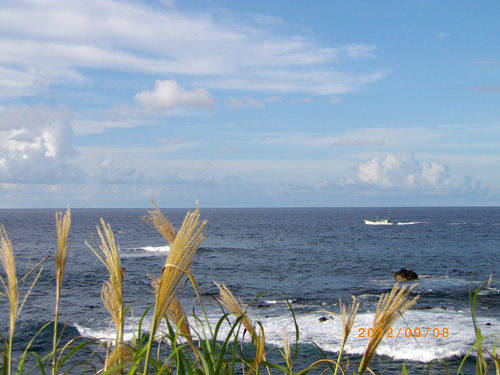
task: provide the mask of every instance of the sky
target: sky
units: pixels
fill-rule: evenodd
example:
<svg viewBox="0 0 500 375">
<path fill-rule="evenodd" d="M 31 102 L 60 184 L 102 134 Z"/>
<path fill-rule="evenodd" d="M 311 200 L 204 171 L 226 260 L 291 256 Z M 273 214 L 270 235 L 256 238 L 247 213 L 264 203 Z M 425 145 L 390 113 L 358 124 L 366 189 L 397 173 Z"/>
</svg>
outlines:
<svg viewBox="0 0 500 375">
<path fill-rule="evenodd" d="M 500 206 L 500 1 L 444 1 L 380 1 L 200 0 L 126 1 L 100 0 L 4 0 L 0 2 L 0 208 L 39 208 L 150 207 L 152 198 L 162 207 L 215 207 L 343 207 Z"/>
</svg>

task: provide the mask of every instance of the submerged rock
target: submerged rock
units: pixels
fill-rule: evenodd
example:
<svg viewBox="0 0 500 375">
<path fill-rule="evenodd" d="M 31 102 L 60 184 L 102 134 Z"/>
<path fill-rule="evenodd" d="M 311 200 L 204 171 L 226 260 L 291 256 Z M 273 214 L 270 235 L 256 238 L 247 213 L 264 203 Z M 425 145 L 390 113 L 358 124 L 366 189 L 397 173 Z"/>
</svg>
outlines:
<svg viewBox="0 0 500 375">
<path fill-rule="evenodd" d="M 418 276 L 415 272 L 411 270 L 407 270 L 403 268 L 401 268 L 401 270 L 395 273 L 395 281 L 407 281 L 418 280 L 419 278 Z"/>
</svg>

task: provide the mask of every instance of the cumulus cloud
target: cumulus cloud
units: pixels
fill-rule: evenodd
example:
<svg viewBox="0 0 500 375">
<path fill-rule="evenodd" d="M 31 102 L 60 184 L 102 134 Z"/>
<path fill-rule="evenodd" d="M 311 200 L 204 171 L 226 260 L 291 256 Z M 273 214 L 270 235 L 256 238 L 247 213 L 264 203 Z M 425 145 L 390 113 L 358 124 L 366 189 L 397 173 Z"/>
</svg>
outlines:
<svg viewBox="0 0 500 375">
<path fill-rule="evenodd" d="M 156 82 L 154 91 L 145 90 L 135 95 L 134 100 L 145 109 L 162 110 L 166 110 L 178 107 L 189 107 L 210 109 L 215 107 L 215 102 L 211 94 L 205 89 L 197 88 L 189 90 L 186 90 L 174 80 L 168 80 L 162 81 L 158 80 Z"/>
<path fill-rule="evenodd" d="M 415 159 L 415 155 L 411 153 L 394 154 L 390 153 L 383 157 L 376 157 L 369 160 L 358 165 L 358 181 L 362 183 L 378 186 L 384 188 L 425 189 L 431 189 L 440 190 L 451 186 L 451 179 L 449 176 L 449 167 L 435 161 L 429 162 L 420 162 Z"/>
<path fill-rule="evenodd" d="M 118 160 L 112 157 L 107 157 L 100 162 L 99 171 L 94 178 L 94 181 L 99 184 L 125 184 L 137 181 L 136 170 L 133 166 L 133 162 L 130 160 L 124 160 L 122 159 Z"/>
<path fill-rule="evenodd" d="M 22 182 L 53 183 L 66 181 L 81 182 L 86 178 L 84 172 L 72 165 L 69 161 L 75 154 L 72 144 L 71 112 L 66 108 L 53 109 L 42 106 L 33 107 L 24 106 L 0 110 L 0 182 Z"/>
<path fill-rule="evenodd" d="M 460 191 L 465 195 L 485 195 L 489 193 L 490 189 L 487 187 L 483 187 L 481 182 L 476 180 L 474 180 L 474 176 L 470 175 L 468 175 L 463 178 L 463 183 L 460 187 Z"/>
</svg>

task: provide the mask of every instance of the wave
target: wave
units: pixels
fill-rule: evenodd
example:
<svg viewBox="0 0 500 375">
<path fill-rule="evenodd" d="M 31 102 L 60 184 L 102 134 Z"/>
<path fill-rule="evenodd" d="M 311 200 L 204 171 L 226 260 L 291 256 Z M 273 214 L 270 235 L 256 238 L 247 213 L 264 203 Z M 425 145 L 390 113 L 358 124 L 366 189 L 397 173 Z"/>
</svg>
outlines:
<svg viewBox="0 0 500 375">
<path fill-rule="evenodd" d="M 138 248 L 134 249 L 136 250 L 140 250 L 150 252 L 167 252 L 170 250 L 170 246 L 147 246 Z"/>
<path fill-rule="evenodd" d="M 170 246 L 144 246 L 140 247 L 128 248 L 121 254 L 122 258 L 130 258 L 147 257 L 160 255 L 167 254 L 170 250 Z"/>
<path fill-rule="evenodd" d="M 475 341 L 474 330 L 470 316 L 467 312 L 460 312 L 444 311 L 440 309 L 421 311 L 410 311 L 405 314 L 405 322 L 401 320 L 394 326 L 391 337 L 384 336 L 376 354 L 389 356 L 395 360 L 406 361 L 413 361 L 427 363 L 435 359 L 446 359 L 465 355 Z M 315 343 L 324 350 L 338 352 L 341 342 L 341 335 L 335 335 L 334 332 L 342 332 L 342 321 L 337 318 L 320 321 L 317 314 L 298 320 L 301 334 L 301 343 Z M 373 325 L 373 313 L 359 313 L 357 317 L 344 351 L 348 354 L 355 355 L 362 355 L 366 347 L 368 340 L 367 329 Z M 495 333 L 495 326 L 499 321 L 494 318 L 478 318 L 478 323 L 485 334 Z M 276 345 L 280 345 L 281 339 L 267 329 L 266 339 L 274 341 Z M 273 331 L 280 331 L 278 327 L 280 323 L 276 322 L 270 325 L 274 327 Z M 493 347 L 493 338 L 484 345 L 488 347 Z M 421 337 L 411 337 L 412 332 Z"/>
<path fill-rule="evenodd" d="M 168 253 L 170 250 L 170 246 L 166 245 L 167 246 L 146 246 L 131 248 L 126 249 L 126 250 L 123 255 L 128 256 L 136 256 L 141 254 L 154 253 Z"/>
<path fill-rule="evenodd" d="M 94 321 L 89 321 L 78 323 L 73 323 L 74 328 L 76 328 L 80 335 L 84 337 L 106 341 L 109 340 L 113 345 L 113 342 L 116 338 L 117 333 L 115 328 L 111 323 L 110 319 L 106 322 L 99 322 L 97 327 L 92 325 L 96 322 Z M 143 320 L 141 325 L 140 318 L 135 317 L 133 323 L 131 318 L 126 318 L 124 324 L 123 338 L 125 342 L 131 342 L 137 334 L 137 330 L 140 323 L 143 334 L 144 333 L 150 332 L 152 321 L 152 317 L 146 316 Z M 164 321 L 159 324 L 158 332 L 167 331 L 168 329 Z M 107 325 L 103 325 L 103 323 L 108 323 Z"/>
<path fill-rule="evenodd" d="M 385 355 L 397 361 L 412 361 L 426 363 L 436 359 L 449 359 L 465 355 L 475 341 L 474 328 L 468 311 L 447 311 L 436 308 L 427 310 L 411 310 L 405 313 L 405 318 L 397 321 L 390 334 L 385 334 L 376 354 Z M 323 350 L 334 353 L 340 350 L 343 329 L 342 320 L 337 316 L 331 316 L 323 311 L 299 316 L 297 318 L 300 329 L 300 343 L 305 344 L 316 344 Z M 267 343 L 281 347 L 283 346 L 283 330 L 287 329 L 289 337 L 294 336 L 293 318 L 282 310 L 276 314 L 258 318 L 264 328 Z M 362 355 L 369 340 L 368 329 L 373 325 L 374 312 L 362 312 L 357 314 L 354 326 L 345 347 L 345 353 L 349 355 Z M 115 330 L 102 325 L 98 327 L 89 327 L 95 322 L 88 322 L 84 324 L 73 324 L 82 336 L 110 340 L 115 338 Z M 478 317 L 477 321 L 483 333 L 485 347 L 493 348 L 496 330 L 500 321 L 492 317 Z M 127 319 L 124 332 L 125 341 L 132 340 L 134 327 L 137 329 L 138 324 Z M 209 322 L 212 326 L 216 325 L 220 317 L 216 312 L 208 313 Z M 220 337 L 230 334 L 229 324 L 223 324 L 220 328 Z M 146 317 L 143 323 L 143 331 L 148 331 L 151 324 L 151 317 Z M 250 312 L 250 319 L 257 321 L 256 317 Z M 189 316 L 190 323 L 195 325 L 195 320 Z M 228 318 L 234 322 L 234 317 Z M 206 333 L 210 334 L 205 326 Z"/>
<path fill-rule="evenodd" d="M 410 222 L 398 222 L 397 225 L 410 225 L 421 224 L 425 224 L 425 222 L 417 221 L 414 221 Z"/>
</svg>

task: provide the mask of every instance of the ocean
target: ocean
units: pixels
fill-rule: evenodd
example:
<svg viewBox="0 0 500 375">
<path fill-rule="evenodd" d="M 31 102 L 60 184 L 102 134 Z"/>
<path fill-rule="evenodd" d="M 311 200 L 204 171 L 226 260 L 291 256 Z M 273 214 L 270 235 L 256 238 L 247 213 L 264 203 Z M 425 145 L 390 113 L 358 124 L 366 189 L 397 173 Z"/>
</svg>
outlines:
<svg viewBox="0 0 500 375">
<path fill-rule="evenodd" d="M 415 291 L 420 296 L 417 304 L 396 323 L 393 337 L 384 338 L 370 367 L 377 374 L 401 374 L 402 364 L 406 364 L 409 373 L 423 373 L 431 361 L 444 374 L 443 360 L 453 374 L 475 340 L 469 304 L 469 289 L 487 281 L 493 271 L 493 282 L 488 289 L 480 293 L 477 314 L 483 336 L 492 335 L 484 343 L 491 350 L 500 326 L 499 284 L 495 282 L 498 272 L 498 254 L 500 250 L 500 207 L 457 208 L 391 208 L 392 226 L 366 226 L 362 220 L 386 216 L 388 210 L 377 208 L 320 208 L 200 209 L 201 219 L 209 221 L 204 231 L 206 238 L 196 255 L 191 270 L 202 292 L 217 295 L 218 290 L 214 283 L 224 284 L 247 304 L 264 292 L 248 309 L 251 319 L 262 323 L 269 348 L 275 348 L 276 361 L 281 360 L 278 350 L 283 344 L 283 330 L 286 326 L 294 338 L 291 313 L 285 299 L 291 303 L 300 327 L 298 370 L 321 358 L 316 345 L 331 359 L 336 359 L 342 335 L 340 318 L 320 319 L 329 316 L 325 311 L 339 313 L 339 298 L 346 303 L 354 295 L 361 305 L 344 352 L 352 363 L 351 374 L 364 351 L 379 296 L 390 291 L 394 284 L 394 273 L 402 268 L 412 270 L 419 275 Z M 67 321 L 66 335 L 101 339 L 114 338 L 114 331 L 110 327 L 111 319 L 100 299 L 102 283 L 109 277 L 106 270 L 85 243 L 97 238 L 96 226 L 101 218 L 110 224 L 122 254 L 122 263 L 125 269 L 124 286 L 125 301 L 137 319 L 155 300 L 148 274 L 159 276 L 169 250 L 168 244 L 155 229 L 140 220 L 151 209 L 73 209 L 70 236 L 71 248 L 63 284 L 60 312 L 62 322 Z M 55 210 L 0 209 L 0 223 L 4 226 L 13 245 L 19 276 L 44 257 L 53 254 L 56 246 Z M 26 344 L 44 324 L 53 319 L 55 295 L 55 271 L 53 257 L 43 263 L 44 270 L 22 310 L 16 329 L 15 355 L 19 355 Z M 6 299 L 0 296 L 0 334 L 8 338 L 8 308 Z M 50 329 L 35 340 L 32 349 L 42 353 L 53 345 Z M 178 229 L 188 209 L 162 209 L 164 213 Z M 192 314 L 195 294 L 189 284 L 182 289 L 182 299 L 187 312 Z M 222 316 L 218 308 L 208 308 L 208 318 L 215 322 Z M 125 337 L 130 339 L 135 326 L 133 320 L 127 320 Z M 475 357 L 466 361 L 465 374 L 474 372 Z M 396 336 L 396 332 L 422 333 L 417 337 Z M 145 326 L 152 321 L 146 316 Z"/>
</svg>

